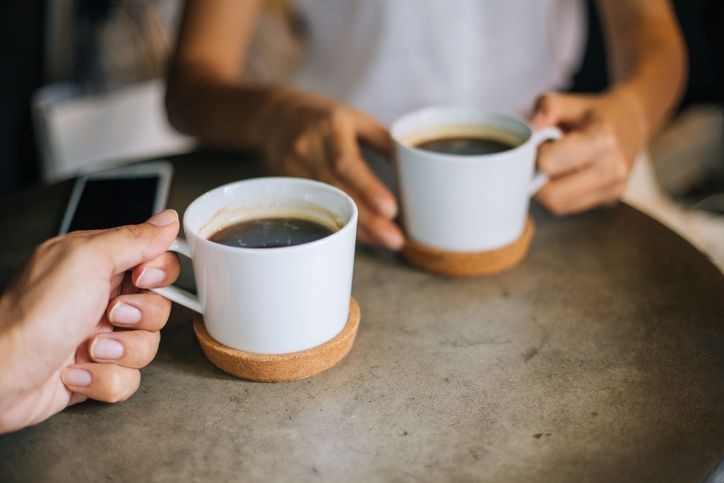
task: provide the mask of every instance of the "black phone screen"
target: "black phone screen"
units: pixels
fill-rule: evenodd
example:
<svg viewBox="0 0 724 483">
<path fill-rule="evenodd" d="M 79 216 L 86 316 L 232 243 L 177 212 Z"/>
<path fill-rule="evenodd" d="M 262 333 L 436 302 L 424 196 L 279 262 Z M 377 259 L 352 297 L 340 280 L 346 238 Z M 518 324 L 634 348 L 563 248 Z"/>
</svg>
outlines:
<svg viewBox="0 0 724 483">
<path fill-rule="evenodd" d="M 109 228 L 122 225 L 142 223 L 153 215 L 154 204 L 160 179 L 158 175 L 102 179 L 87 179 L 68 231 Z"/>
</svg>

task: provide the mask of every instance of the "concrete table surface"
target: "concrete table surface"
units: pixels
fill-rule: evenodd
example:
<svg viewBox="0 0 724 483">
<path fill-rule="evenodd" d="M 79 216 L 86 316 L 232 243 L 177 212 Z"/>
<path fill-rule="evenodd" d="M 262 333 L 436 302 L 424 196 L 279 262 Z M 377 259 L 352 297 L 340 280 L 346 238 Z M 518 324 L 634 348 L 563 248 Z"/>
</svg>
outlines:
<svg viewBox="0 0 724 483">
<path fill-rule="evenodd" d="M 312 379 L 291 383 L 265 384 L 237 380 L 216 369 L 203 356 L 192 333 L 191 312 L 176 306 L 164 331 L 158 357 L 142 373 L 141 389 L 128 402 L 112 405 L 86 401 L 36 426 L 0 438 L 0 481 L 559 481 L 702 481 L 724 454 L 724 276 L 700 253 L 663 226 L 623 204 L 615 208 L 557 220 L 534 208 L 537 230 L 531 253 L 521 266 L 494 277 L 449 280 L 410 268 L 390 253 L 358 248 L 353 293 L 362 306 L 362 322 L 355 348 L 337 367 Z M 0 205 L 0 286 L 4 286 L 34 246 L 57 231 L 72 185 L 67 182 L 25 192 Z M 202 152 L 176 158 L 169 206 L 181 211 L 198 195 L 219 184 L 260 174 L 258 166 L 245 157 Z M 191 276 L 186 272 L 180 283 L 188 284 Z"/>
</svg>

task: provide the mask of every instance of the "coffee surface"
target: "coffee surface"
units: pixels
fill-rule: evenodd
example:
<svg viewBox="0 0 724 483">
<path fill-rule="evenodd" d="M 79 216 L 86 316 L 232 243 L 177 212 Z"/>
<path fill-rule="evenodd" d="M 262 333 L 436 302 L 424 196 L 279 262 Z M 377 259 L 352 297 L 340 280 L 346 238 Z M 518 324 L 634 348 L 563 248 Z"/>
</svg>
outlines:
<svg viewBox="0 0 724 483">
<path fill-rule="evenodd" d="M 276 218 L 263 218 L 248 220 L 226 226 L 211 235 L 208 239 L 217 243 L 233 247 L 256 248 L 273 248 L 298 245 L 318 240 L 331 234 L 335 231 L 320 223 L 302 218 L 280 217 Z"/>
<path fill-rule="evenodd" d="M 450 136 L 426 140 L 415 144 L 416 148 L 443 154 L 464 155 L 478 155 L 493 154 L 509 150 L 517 146 L 497 139 L 482 137 L 460 136 Z"/>
</svg>

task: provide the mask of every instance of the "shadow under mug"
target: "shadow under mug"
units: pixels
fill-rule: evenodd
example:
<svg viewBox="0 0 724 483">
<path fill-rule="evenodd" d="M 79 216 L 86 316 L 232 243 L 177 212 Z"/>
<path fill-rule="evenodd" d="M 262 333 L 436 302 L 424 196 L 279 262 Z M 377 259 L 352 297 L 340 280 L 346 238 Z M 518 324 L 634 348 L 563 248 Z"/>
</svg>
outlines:
<svg viewBox="0 0 724 483">
<path fill-rule="evenodd" d="M 514 117 L 474 109 L 454 107 L 429 107 L 406 115 L 392 124 L 391 134 L 395 144 L 395 159 L 403 222 L 407 236 L 414 241 L 432 248 L 453 252 L 479 252 L 497 249 L 515 242 L 523 234 L 529 207 L 529 200 L 548 180 L 544 174 L 535 173 L 536 150 L 543 142 L 560 138 L 562 134 L 558 128 L 548 128 L 536 132 L 527 123 Z M 470 155 L 445 154 L 416 148 L 416 142 L 445 137 L 489 137 L 508 141 L 514 148 L 492 154 Z"/>
<path fill-rule="evenodd" d="M 218 187 L 197 198 L 184 212 L 183 227 L 187 242 L 178 238 L 169 249 L 191 258 L 198 295 L 171 286 L 153 290 L 165 297 L 202 314 L 207 331 L 218 342 L 234 349 L 261 354 L 283 354 L 305 350 L 329 341 L 342 331 L 348 319 L 353 270 L 357 217 L 357 207 L 351 198 L 339 189 L 317 181 L 293 178 L 271 177 L 241 181 Z M 339 226 L 337 231 L 316 241 L 292 246 L 273 248 L 250 248 L 226 246 L 206 239 L 219 229 L 239 221 L 270 216 L 297 216 Z"/>
</svg>

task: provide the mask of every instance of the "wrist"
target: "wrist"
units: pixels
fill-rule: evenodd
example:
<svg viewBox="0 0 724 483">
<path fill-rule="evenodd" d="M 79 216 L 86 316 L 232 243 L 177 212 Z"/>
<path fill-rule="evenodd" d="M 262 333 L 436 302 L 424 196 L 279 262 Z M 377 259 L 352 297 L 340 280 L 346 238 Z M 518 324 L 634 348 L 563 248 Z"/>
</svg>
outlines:
<svg viewBox="0 0 724 483">
<path fill-rule="evenodd" d="M 343 105 L 330 98 L 306 92 L 287 86 L 270 86 L 261 88 L 264 92 L 262 107 L 257 113 L 255 121 L 258 144 L 264 151 L 269 147 L 273 150 L 277 150 L 281 141 L 288 141 L 290 133 L 303 130 L 311 123 L 316 122 L 320 116 L 328 116 Z"/>
<path fill-rule="evenodd" d="M 622 121 L 626 124 L 635 128 L 638 132 L 643 143 L 647 143 L 653 133 L 651 117 L 648 112 L 644 96 L 641 91 L 640 87 L 633 82 L 617 84 L 605 94 L 605 98 L 614 104 L 623 117 Z"/>
<path fill-rule="evenodd" d="M 253 127 L 252 134 L 254 140 L 253 145 L 263 147 L 266 143 L 274 138 L 274 134 L 278 129 L 287 108 L 299 94 L 294 88 L 281 85 L 268 85 L 270 86 L 242 87 L 242 96 L 249 100 L 248 104 L 252 104 L 256 107 L 253 111 L 253 120 L 248 124 Z"/>
</svg>

